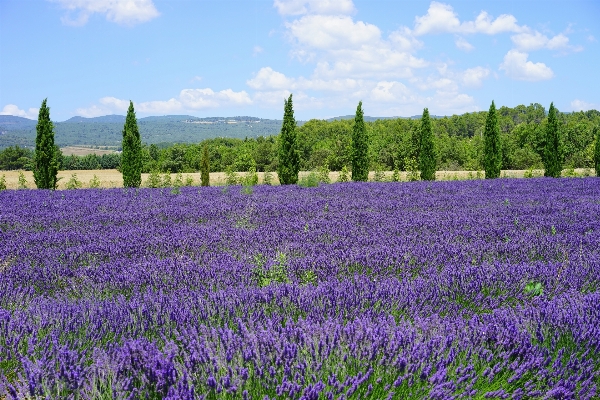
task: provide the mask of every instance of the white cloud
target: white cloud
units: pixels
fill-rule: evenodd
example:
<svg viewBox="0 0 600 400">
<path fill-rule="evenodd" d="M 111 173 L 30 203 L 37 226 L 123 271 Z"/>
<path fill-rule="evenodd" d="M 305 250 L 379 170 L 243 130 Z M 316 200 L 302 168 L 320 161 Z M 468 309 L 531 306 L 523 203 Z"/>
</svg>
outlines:
<svg viewBox="0 0 600 400">
<path fill-rule="evenodd" d="M 571 46 L 569 43 L 569 38 L 562 33 L 550 38 L 537 31 L 533 32 L 534 33 L 528 32 L 511 36 L 511 40 L 519 50 L 528 51 L 538 50 L 544 48 L 552 50 L 565 50 L 580 51 L 584 48 L 580 46 Z"/>
<path fill-rule="evenodd" d="M 596 110 L 600 110 L 600 104 L 590 103 L 578 99 L 574 99 L 570 104 L 573 111 L 579 111 Z"/>
<path fill-rule="evenodd" d="M 264 49 L 260 46 L 256 45 L 258 46 L 254 46 L 253 51 L 253 56 L 256 56 L 264 52 Z"/>
<path fill-rule="evenodd" d="M 81 116 L 86 118 L 90 118 L 112 114 L 111 110 L 107 108 L 96 106 L 98 105 L 93 105 L 87 108 L 80 108 L 76 109 L 76 115 Z"/>
<path fill-rule="evenodd" d="M 173 98 L 166 101 L 151 101 L 139 103 L 134 103 L 134 106 L 136 113 L 147 114 L 161 114 L 166 115 L 183 110 L 181 102 Z"/>
<path fill-rule="evenodd" d="M 597 42 L 597 39 L 592 35 L 588 35 L 587 38 L 588 41 L 592 43 L 595 42 Z"/>
<path fill-rule="evenodd" d="M 475 21 L 467 21 L 461 23 L 453 7 L 447 4 L 432 1 L 426 15 L 415 18 L 414 35 L 422 35 L 432 33 L 482 33 L 491 35 L 506 32 L 518 32 L 528 29 L 518 25 L 514 16 L 505 14 L 501 15 L 494 20 L 487 12 L 483 11 L 478 15 Z"/>
<path fill-rule="evenodd" d="M 176 112 L 195 111 L 210 108 L 251 105 L 252 100 L 246 91 L 235 92 L 231 89 L 227 89 L 216 92 L 209 88 L 204 89 L 183 89 L 177 98 L 172 98 L 168 100 L 163 100 L 140 102 L 134 102 L 134 106 L 136 113 L 153 115 L 160 114 L 171 114 Z M 96 105 L 86 108 L 80 108 L 76 110 L 76 114 L 86 117 L 93 117 L 116 113 L 124 113 L 129 108 L 129 100 L 114 98 L 116 97 L 104 97 L 99 100 L 100 106 Z"/>
<path fill-rule="evenodd" d="M 351 14 L 355 12 L 355 8 L 352 0 L 275 0 L 273 5 L 281 15 L 292 15 L 315 14 L 340 15 L 347 14 Z"/>
<path fill-rule="evenodd" d="M 275 71 L 270 67 L 265 67 L 260 69 L 258 73 L 254 77 L 246 82 L 251 88 L 256 89 L 262 90 L 285 89 L 293 89 L 294 83 L 292 79 L 288 78 L 282 73 Z"/>
<path fill-rule="evenodd" d="M 481 87 L 484 79 L 488 78 L 490 74 L 490 70 L 479 66 L 477 67 L 468 69 L 460 73 L 460 80 L 463 85 L 469 87 Z"/>
<path fill-rule="evenodd" d="M 381 35 L 379 28 L 374 25 L 362 22 L 354 22 L 351 17 L 347 16 L 307 15 L 286 25 L 290 34 L 301 45 L 320 50 L 362 46 L 361 45 L 372 43 L 379 40 Z"/>
<path fill-rule="evenodd" d="M 529 54 L 512 49 L 505 56 L 503 62 L 500 66 L 499 70 L 504 70 L 508 76 L 516 80 L 533 81 L 547 80 L 553 78 L 554 76 L 553 70 L 543 63 L 534 63 L 527 60 Z"/>
<path fill-rule="evenodd" d="M 401 27 L 396 31 L 392 32 L 389 37 L 390 42 L 391 42 L 394 49 L 403 52 L 413 52 L 422 47 L 424 43 L 415 38 L 410 29 L 406 27 Z"/>
<path fill-rule="evenodd" d="M 474 46 L 470 44 L 467 40 L 462 37 L 457 37 L 455 41 L 455 43 L 458 49 L 468 52 L 474 50 Z"/>
<path fill-rule="evenodd" d="M 0 115 L 8 115 L 17 116 L 30 119 L 37 120 L 38 116 L 39 110 L 38 108 L 30 108 L 26 111 L 18 108 L 18 106 L 12 104 L 8 104 L 4 106 L 2 111 L 0 111 Z"/>
<path fill-rule="evenodd" d="M 367 78 L 376 75 L 376 79 L 411 77 L 413 68 L 423 68 L 428 64 L 410 53 L 422 44 L 413 37 L 406 28 L 402 28 L 390 35 L 388 40 L 382 39 L 380 30 L 377 26 L 360 21 L 356 22 L 349 16 L 308 15 L 285 25 L 288 29 L 288 35 L 295 46 L 293 54 L 303 61 L 308 62 L 317 62 L 313 77 L 327 80 L 347 78 Z"/>
<path fill-rule="evenodd" d="M 480 33 L 492 35 L 504 32 L 519 32 L 529 29 L 525 26 L 519 26 L 515 17 L 511 15 L 505 14 L 501 15 L 494 20 L 492 18 L 487 12 L 483 11 L 477 16 L 476 21 L 464 22 L 461 26 L 461 30 L 466 33 Z"/>
<path fill-rule="evenodd" d="M 107 20 L 113 22 L 124 25 L 134 25 L 140 23 L 146 22 L 159 16 L 159 13 L 151 0 L 48 0 L 60 5 L 67 10 L 67 15 L 60 19 L 65 25 L 80 26 L 85 25 L 91 15 L 96 13 L 105 15 Z M 77 14 L 73 19 L 71 13 Z"/>
</svg>

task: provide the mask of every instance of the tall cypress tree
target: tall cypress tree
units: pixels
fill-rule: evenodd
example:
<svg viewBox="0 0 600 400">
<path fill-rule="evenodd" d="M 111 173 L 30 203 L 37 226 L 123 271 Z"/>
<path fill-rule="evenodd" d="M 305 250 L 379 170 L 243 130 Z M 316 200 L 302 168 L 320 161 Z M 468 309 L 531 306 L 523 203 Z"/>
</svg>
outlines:
<svg viewBox="0 0 600 400">
<path fill-rule="evenodd" d="M 368 147 L 368 141 L 366 129 L 364 122 L 364 114 L 362 108 L 362 101 L 360 101 L 356 110 L 352 138 L 352 152 L 351 156 L 352 168 L 352 175 L 351 177 L 353 181 L 367 181 L 368 179 L 369 168 Z"/>
<path fill-rule="evenodd" d="M 289 99 L 285 100 L 284 107 L 284 115 L 282 127 L 279 139 L 279 164 L 277 169 L 279 180 L 282 185 L 291 184 L 296 184 L 298 180 L 298 175 L 300 167 L 300 161 L 296 143 L 296 123 L 293 112 L 292 94 L 290 94 Z"/>
<path fill-rule="evenodd" d="M 47 105 L 47 97 L 41 104 L 38 116 L 38 122 L 36 126 L 36 144 L 33 169 L 34 180 L 37 187 L 41 189 L 56 189 L 57 185 L 58 162 L 57 157 L 57 153 L 54 142 L 54 137 L 53 124 L 50 118 L 50 111 Z"/>
<path fill-rule="evenodd" d="M 597 125 L 593 129 L 593 133 L 595 137 L 595 143 L 594 162 L 594 166 L 597 178 L 598 177 L 600 177 L 600 129 Z"/>
<path fill-rule="evenodd" d="M 554 177 L 556 178 L 561 176 L 562 166 L 562 159 L 559 127 L 558 122 L 556 109 L 552 102 L 549 111 L 546 132 L 546 139 L 544 151 L 544 159 L 545 177 Z"/>
<path fill-rule="evenodd" d="M 498 178 L 500 174 L 502 162 L 502 158 L 500 134 L 494 101 L 492 101 L 487 117 L 484 134 L 484 161 L 485 179 L 491 179 Z"/>
<path fill-rule="evenodd" d="M 127 114 L 123 131 L 121 171 L 123 176 L 124 187 L 139 187 L 141 183 L 142 160 L 141 147 L 141 140 L 134 109 L 132 101 L 130 101 L 130 105 Z"/>
<path fill-rule="evenodd" d="M 209 158 L 208 145 L 204 144 L 202 157 L 201 164 L 201 186 L 209 186 L 209 177 L 210 169 Z"/>
<path fill-rule="evenodd" d="M 434 143 L 434 139 L 431 124 L 429 112 L 427 108 L 425 108 L 421 120 L 421 137 L 419 153 L 419 166 L 421 178 L 423 180 L 435 180 L 436 166 L 436 161 Z"/>
</svg>

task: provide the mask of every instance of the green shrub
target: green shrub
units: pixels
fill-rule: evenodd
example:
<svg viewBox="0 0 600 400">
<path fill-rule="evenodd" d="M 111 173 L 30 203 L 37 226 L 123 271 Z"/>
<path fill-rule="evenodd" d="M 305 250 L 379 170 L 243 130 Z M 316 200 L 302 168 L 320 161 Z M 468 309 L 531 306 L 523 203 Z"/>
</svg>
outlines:
<svg viewBox="0 0 600 400">
<path fill-rule="evenodd" d="M 23 172 L 21 171 L 19 172 L 18 183 L 18 189 L 26 189 L 28 188 L 27 183 L 28 183 Z"/>
<path fill-rule="evenodd" d="M 273 177 L 271 172 L 269 171 L 265 171 L 264 174 L 264 178 L 263 180 L 264 184 L 268 185 L 272 185 L 272 183 Z"/>
<path fill-rule="evenodd" d="M 379 164 L 376 168 L 374 176 L 374 181 L 377 182 L 384 182 L 385 180 L 385 174 L 383 170 Z"/>
<path fill-rule="evenodd" d="M 242 185 L 247 186 L 254 186 L 258 184 L 258 175 L 254 166 L 253 166 L 248 169 L 248 170 L 242 178 L 241 176 L 240 182 Z M 237 177 L 236 180 L 237 182 Z"/>
<path fill-rule="evenodd" d="M 2 190 L 6 190 L 7 186 L 6 185 L 6 180 L 5 175 L 2 175 L 0 178 L 0 191 Z"/>
<path fill-rule="evenodd" d="M 420 174 L 418 162 L 415 158 L 411 157 L 407 157 L 405 160 L 405 168 L 407 172 L 407 175 L 408 181 L 418 181 L 420 178 Z"/>
<path fill-rule="evenodd" d="M 172 183 L 170 173 L 167 172 L 162 175 L 161 187 L 170 187 Z"/>
<path fill-rule="evenodd" d="M 325 164 L 325 165 L 318 168 L 316 172 L 318 176 L 319 181 L 327 184 L 331 183 L 331 181 L 329 175 L 330 171 L 327 164 Z"/>
<path fill-rule="evenodd" d="M 348 168 L 344 165 L 342 168 L 342 169 L 339 174 L 338 181 L 339 182 L 349 182 L 350 179 L 349 174 Z"/>
<path fill-rule="evenodd" d="M 101 184 L 99 179 L 96 174 L 94 174 L 92 179 L 89 182 L 89 187 L 92 188 L 100 188 L 100 184 Z"/>
<path fill-rule="evenodd" d="M 298 185 L 302 187 L 318 187 L 319 185 L 319 178 L 317 173 L 313 171 L 311 171 L 308 175 L 303 177 L 298 181 Z"/>
<path fill-rule="evenodd" d="M 66 189 L 70 190 L 77 189 L 78 189 L 82 187 L 82 182 L 78 180 L 76 173 L 73 173 L 70 178 L 68 182 L 67 180 L 66 187 Z"/>
<path fill-rule="evenodd" d="M 233 170 L 231 167 L 228 167 L 225 173 L 226 175 L 226 185 L 236 185 L 239 183 L 239 179 L 237 175 Z"/>
<path fill-rule="evenodd" d="M 162 186 L 162 180 L 159 171 L 155 169 L 151 171 L 146 182 L 146 186 L 150 188 L 158 188 Z"/>
</svg>

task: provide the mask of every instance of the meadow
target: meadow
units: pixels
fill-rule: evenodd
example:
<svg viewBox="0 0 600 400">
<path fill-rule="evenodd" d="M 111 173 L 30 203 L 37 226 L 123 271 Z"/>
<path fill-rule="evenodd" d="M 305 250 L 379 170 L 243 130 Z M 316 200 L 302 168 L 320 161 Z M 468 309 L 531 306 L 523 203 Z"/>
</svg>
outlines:
<svg viewBox="0 0 600 400">
<path fill-rule="evenodd" d="M 0 398 L 109 399 L 592 399 L 600 396 L 600 177 L 446 181 L 337 183 L 315 187 L 271 186 L 182 187 L 177 191 L 164 189 L 10 190 L 0 191 Z"/>
</svg>

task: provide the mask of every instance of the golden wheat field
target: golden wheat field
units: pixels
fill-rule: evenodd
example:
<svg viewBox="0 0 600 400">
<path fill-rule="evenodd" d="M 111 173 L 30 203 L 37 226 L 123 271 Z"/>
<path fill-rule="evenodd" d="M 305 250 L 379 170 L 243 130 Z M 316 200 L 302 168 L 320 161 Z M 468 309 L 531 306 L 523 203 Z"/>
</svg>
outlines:
<svg viewBox="0 0 600 400">
<path fill-rule="evenodd" d="M 102 188 L 116 188 L 124 186 L 121 173 L 115 169 L 110 170 L 66 170 L 58 172 L 59 182 L 58 189 L 66 189 L 69 181 L 74 175 L 77 181 L 81 183 L 81 188 L 88 188 L 96 175 Z M 24 186 L 31 189 L 36 187 L 34 181 L 32 171 L 0 171 L 0 179 L 4 176 L 7 189 L 16 189 L 20 188 L 19 177 L 22 173 L 25 179 Z M 436 171 L 436 180 L 457 180 L 480 179 L 484 177 L 483 171 Z M 543 170 L 503 170 L 500 177 L 510 178 L 537 177 L 543 176 Z M 212 172 L 210 176 L 210 186 L 220 186 L 226 184 L 226 174 L 222 172 Z M 371 172 L 369 174 L 369 180 L 373 181 L 380 180 L 392 180 L 393 171 Z M 593 170 L 587 169 L 563 170 L 563 176 L 594 176 Z M 200 172 L 195 173 L 185 173 L 181 174 L 184 182 L 191 180 L 192 185 L 200 185 Z M 339 181 L 339 172 L 329 172 L 329 179 L 331 183 Z M 408 172 L 399 172 L 399 181 L 409 181 Z M 142 173 L 142 186 L 146 186 L 149 174 Z M 300 180 L 309 175 L 312 171 L 300 171 L 299 176 Z M 279 184 L 277 173 L 272 172 L 272 184 Z M 265 173 L 258 172 L 259 184 L 264 183 Z M 171 180 L 175 180 L 177 174 L 170 174 Z M 245 173 L 236 173 L 241 178 Z"/>
</svg>

